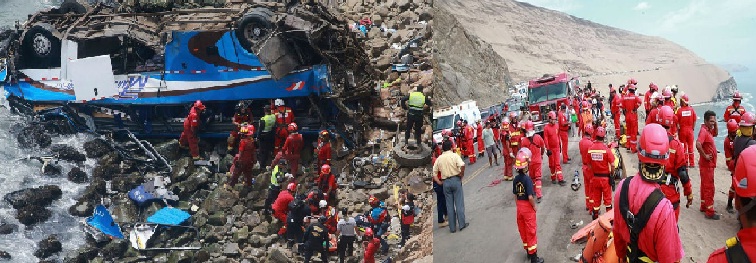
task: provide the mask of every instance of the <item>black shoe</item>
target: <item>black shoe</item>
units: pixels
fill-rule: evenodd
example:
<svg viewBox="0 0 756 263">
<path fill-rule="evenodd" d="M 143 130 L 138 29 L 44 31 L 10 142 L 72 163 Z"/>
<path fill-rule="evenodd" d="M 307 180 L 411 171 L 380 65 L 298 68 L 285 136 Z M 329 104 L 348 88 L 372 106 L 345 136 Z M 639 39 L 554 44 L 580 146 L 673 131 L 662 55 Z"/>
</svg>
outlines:
<svg viewBox="0 0 756 263">
<path fill-rule="evenodd" d="M 726 209 L 727 212 L 731 214 L 734 214 L 735 212 L 735 211 L 733 207 L 734 206 L 727 206 Z"/>
<path fill-rule="evenodd" d="M 551 180 L 552 184 L 557 184 L 557 180 L 552 180 L 552 182 Z"/>
<path fill-rule="evenodd" d="M 560 186 L 565 186 L 566 185 L 566 181 L 562 180 L 558 182 Z"/>
<path fill-rule="evenodd" d="M 460 228 L 459 231 L 463 231 L 464 229 L 470 225 L 470 223 L 468 222 L 466 222 L 465 225 Z"/>
<path fill-rule="evenodd" d="M 711 216 L 706 215 L 705 218 L 707 219 L 716 220 L 720 220 L 720 216 L 721 218 L 720 214 L 715 214 Z"/>
<path fill-rule="evenodd" d="M 538 197 L 537 199 L 537 203 L 541 203 L 542 197 Z"/>
</svg>

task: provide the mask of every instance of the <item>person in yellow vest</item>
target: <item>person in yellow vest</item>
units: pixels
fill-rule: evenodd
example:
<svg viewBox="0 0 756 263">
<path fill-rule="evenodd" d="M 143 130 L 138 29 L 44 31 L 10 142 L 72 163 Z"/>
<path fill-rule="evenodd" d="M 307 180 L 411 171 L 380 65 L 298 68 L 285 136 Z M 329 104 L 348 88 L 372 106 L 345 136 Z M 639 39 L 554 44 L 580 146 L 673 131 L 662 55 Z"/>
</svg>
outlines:
<svg viewBox="0 0 756 263">
<path fill-rule="evenodd" d="M 275 114 L 273 114 L 270 106 L 264 106 L 264 116 L 260 118 L 258 128 L 259 126 L 257 137 L 258 139 L 260 152 L 258 156 L 260 167 L 266 167 L 270 165 L 269 163 L 274 146 L 273 142 L 274 142 L 275 133 L 274 130 L 276 122 L 276 118 Z"/>
<path fill-rule="evenodd" d="M 408 108 L 407 115 L 405 137 L 404 141 L 407 145 L 409 139 L 411 130 L 414 128 L 415 143 L 419 145 L 422 132 L 424 110 L 426 106 L 432 106 L 430 100 L 422 93 L 422 86 L 418 85 L 408 96 L 402 99 L 402 104 L 406 110 Z"/>
</svg>

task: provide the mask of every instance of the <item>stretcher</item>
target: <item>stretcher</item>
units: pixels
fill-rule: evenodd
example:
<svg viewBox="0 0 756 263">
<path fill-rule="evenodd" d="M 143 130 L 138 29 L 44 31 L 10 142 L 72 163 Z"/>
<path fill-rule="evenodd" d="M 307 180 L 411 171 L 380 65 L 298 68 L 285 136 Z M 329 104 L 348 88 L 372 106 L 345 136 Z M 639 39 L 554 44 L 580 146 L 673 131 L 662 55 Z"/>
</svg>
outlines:
<svg viewBox="0 0 756 263">
<path fill-rule="evenodd" d="M 604 213 L 597 219 L 588 224 L 573 235 L 571 238 L 571 243 L 586 241 L 586 243 L 582 253 L 570 259 L 574 261 L 582 263 L 618 263 L 618 258 L 614 249 L 612 228 L 614 213 Z"/>
</svg>

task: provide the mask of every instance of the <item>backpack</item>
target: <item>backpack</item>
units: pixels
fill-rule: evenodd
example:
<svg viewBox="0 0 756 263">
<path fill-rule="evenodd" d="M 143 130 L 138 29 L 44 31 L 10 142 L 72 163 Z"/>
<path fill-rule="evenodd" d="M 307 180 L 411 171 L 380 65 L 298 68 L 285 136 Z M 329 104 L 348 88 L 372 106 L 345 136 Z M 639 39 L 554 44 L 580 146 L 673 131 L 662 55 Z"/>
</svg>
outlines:
<svg viewBox="0 0 756 263">
<path fill-rule="evenodd" d="M 742 245 L 736 237 L 732 238 L 728 239 L 726 243 L 727 243 L 725 251 L 725 255 L 727 259 L 727 262 L 734 263 L 751 263 L 750 259 L 743 249 Z"/>
<path fill-rule="evenodd" d="M 621 188 L 619 203 L 620 214 L 622 215 L 630 232 L 630 240 L 628 243 L 627 263 L 640 263 L 645 261 L 640 258 L 647 258 L 646 254 L 638 248 L 638 243 L 639 235 L 647 223 L 656 207 L 664 197 L 664 194 L 657 188 L 648 196 L 641 207 L 635 215 L 629 210 L 629 201 L 628 196 L 629 186 L 632 180 L 632 179 L 624 181 Z"/>
</svg>

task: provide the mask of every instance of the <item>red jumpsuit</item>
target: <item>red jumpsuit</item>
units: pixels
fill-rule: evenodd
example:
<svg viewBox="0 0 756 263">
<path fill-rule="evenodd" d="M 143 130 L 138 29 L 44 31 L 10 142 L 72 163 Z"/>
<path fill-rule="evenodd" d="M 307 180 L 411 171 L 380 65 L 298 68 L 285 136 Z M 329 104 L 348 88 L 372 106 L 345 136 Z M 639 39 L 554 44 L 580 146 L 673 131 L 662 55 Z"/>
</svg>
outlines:
<svg viewBox="0 0 756 263">
<path fill-rule="evenodd" d="M 531 160 L 528 165 L 529 173 L 530 176 L 533 180 L 535 187 L 535 191 L 537 198 L 542 198 L 542 168 L 542 155 L 544 151 L 545 143 L 541 136 L 535 133 L 532 138 L 526 137 L 522 137 L 521 142 L 521 146 L 529 148 L 532 154 Z"/>
<path fill-rule="evenodd" d="M 514 158 L 510 156 L 511 152 L 514 156 L 513 148 L 511 145 L 512 141 L 512 137 L 508 141 L 506 138 L 507 135 L 510 135 L 510 129 L 511 129 L 509 124 L 502 124 L 501 129 L 500 135 L 502 144 L 502 155 L 504 159 L 505 164 L 503 170 L 503 174 L 505 179 L 511 179 L 513 175 Z"/>
<path fill-rule="evenodd" d="M 288 209 L 289 203 L 295 200 L 291 193 L 287 190 L 282 190 L 272 205 L 272 208 L 274 212 L 274 217 L 278 219 L 279 221 L 284 223 L 284 227 L 286 224 L 286 218 L 288 213 Z"/>
<path fill-rule="evenodd" d="M 557 124 L 553 124 L 549 123 L 544 126 L 543 131 L 545 142 L 545 148 L 551 152 L 551 154 L 548 158 L 549 162 L 549 167 L 552 181 L 558 180 L 559 181 L 564 181 L 563 177 L 562 170 L 559 158 L 560 158 L 560 148 L 559 127 Z"/>
<path fill-rule="evenodd" d="M 333 206 L 329 206 L 321 213 L 327 218 L 325 223 L 324 224 L 330 234 L 335 234 L 337 230 L 338 218 L 338 214 Z"/>
<path fill-rule="evenodd" d="M 484 154 L 485 152 L 485 145 L 484 145 L 482 133 L 483 133 L 483 125 L 479 123 L 478 124 L 476 130 L 477 144 L 478 154 Z"/>
<path fill-rule="evenodd" d="M 737 107 L 733 105 L 729 105 L 725 110 L 724 115 L 723 114 L 725 123 L 726 122 L 730 119 L 732 114 L 736 112 L 741 116 L 747 111 L 745 109 L 742 105 L 738 105 Z"/>
<path fill-rule="evenodd" d="M 724 142 L 724 154 L 726 158 L 726 165 L 732 176 L 734 172 L 735 166 L 735 160 L 733 160 L 734 150 L 734 137 L 726 136 Z M 734 190 L 735 184 L 732 180 L 730 189 L 728 195 L 728 199 L 732 199 L 736 196 Z"/>
<path fill-rule="evenodd" d="M 689 177 L 681 178 L 678 172 L 678 169 L 686 166 L 687 161 L 684 152 L 684 148 L 682 143 L 670 134 L 669 153 L 668 162 L 665 166 L 665 172 L 670 176 L 669 183 L 660 183 L 660 187 L 662 191 L 672 204 L 675 211 L 676 219 L 679 219 L 679 215 L 681 198 L 677 184 L 678 180 L 683 185 L 683 192 L 686 197 L 692 194 L 692 186 Z"/>
<path fill-rule="evenodd" d="M 590 156 L 588 153 L 589 148 L 593 145 L 593 141 L 589 136 L 584 136 L 579 143 L 579 149 L 582 162 L 582 167 L 584 186 L 586 210 L 590 211 L 593 207 L 593 202 L 591 198 L 593 198 L 591 184 L 593 177 L 593 172 L 590 167 Z"/>
<path fill-rule="evenodd" d="M 240 129 L 240 125 L 243 123 L 250 123 L 251 121 L 251 117 L 249 114 L 245 113 L 236 113 L 234 116 L 232 121 L 236 124 L 233 128 L 227 141 L 227 146 L 229 150 L 234 148 L 236 143 L 236 139 L 239 138 L 238 133 Z"/>
<path fill-rule="evenodd" d="M 195 107 L 192 107 L 189 113 L 184 122 L 183 127 L 184 129 L 180 136 L 179 142 L 180 146 L 184 147 L 188 146 L 190 148 L 190 152 L 193 158 L 199 158 L 199 150 L 198 145 L 199 139 L 197 134 L 199 127 L 199 115 L 197 112 Z"/>
<path fill-rule="evenodd" d="M 612 114 L 616 136 L 620 137 L 621 131 L 621 125 L 620 118 L 622 103 L 623 100 L 621 96 L 622 95 L 616 94 L 611 102 L 610 110 Z"/>
<path fill-rule="evenodd" d="M 534 207 L 530 200 L 534 196 L 532 183 L 527 176 L 517 176 L 513 183 L 513 193 L 516 199 L 516 220 L 519 232 L 524 248 L 529 255 L 535 254 L 537 251 L 537 221 L 536 212 Z"/>
<path fill-rule="evenodd" d="M 657 120 L 660 106 L 659 106 L 652 108 L 646 117 L 645 124 L 646 125 L 648 125 L 654 123 L 658 123 Z"/>
<path fill-rule="evenodd" d="M 699 165 L 701 180 L 701 201 L 702 199 L 701 209 L 705 212 L 707 216 L 712 216 L 715 214 L 714 205 L 714 194 L 715 190 L 714 179 L 714 169 L 716 168 L 717 152 L 712 134 L 708 130 L 705 125 L 702 124 L 696 141 L 702 144 L 704 152 L 712 156 L 712 160 L 706 160 L 704 155 L 699 156 Z"/>
<path fill-rule="evenodd" d="M 331 165 L 331 145 L 330 141 L 323 141 L 319 138 L 317 149 L 318 163 L 317 167 L 319 168 L 323 166 L 325 164 Z"/>
<path fill-rule="evenodd" d="M 292 111 L 290 107 L 284 106 L 273 107 L 273 111 L 276 117 L 276 125 L 277 127 L 276 132 L 276 136 L 274 142 L 274 156 L 278 153 L 288 136 L 288 124 L 291 124 L 294 120 L 294 116 Z"/>
<path fill-rule="evenodd" d="M 653 92 L 650 88 L 649 91 L 645 93 L 643 102 L 644 104 L 645 110 L 647 114 L 650 112 L 652 104 L 651 103 L 651 96 L 653 93 Z"/>
<path fill-rule="evenodd" d="M 232 176 L 230 180 L 230 186 L 234 186 L 238 180 L 239 174 L 243 175 L 244 181 L 245 186 L 251 186 L 252 178 L 252 172 L 254 165 L 257 161 L 256 160 L 256 151 L 253 139 L 249 138 L 245 138 L 240 141 L 238 153 L 235 157 L 235 161 L 232 165 L 231 172 L 232 170 Z"/>
<path fill-rule="evenodd" d="M 568 116 L 568 112 L 566 111 L 560 111 L 558 115 L 559 135 L 560 145 L 561 143 L 562 162 L 566 164 L 569 159 L 568 152 L 568 135 L 570 127 L 570 120 Z"/>
<path fill-rule="evenodd" d="M 323 193 L 328 194 L 329 198 L 335 198 L 337 193 L 338 187 L 336 180 L 336 178 L 332 173 L 326 174 L 321 173 L 318 178 L 315 179 L 315 182 L 319 189 Z"/>
<path fill-rule="evenodd" d="M 588 156 L 590 159 L 590 169 L 593 173 L 593 177 L 590 184 L 592 195 L 594 220 L 598 216 L 602 198 L 607 212 L 612 209 L 612 189 L 609 180 L 613 180 L 611 173 L 611 168 L 615 159 L 614 155 L 604 142 L 599 141 L 595 141 L 588 150 Z"/>
<path fill-rule="evenodd" d="M 371 239 L 373 240 L 368 241 L 366 246 L 364 250 L 363 263 L 375 263 L 375 254 L 378 250 L 380 247 L 380 239 L 376 238 Z"/>
<path fill-rule="evenodd" d="M 290 173 L 296 175 L 298 171 L 301 152 L 303 147 L 303 139 L 301 134 L 297 133 L 293 133 L 287 137 L 281 152 L 279 152 L 273 162 L 273 164 L 278 164 L 281 158 L 287 159 L 288 164 Z"/>
<path fill-rule="evenodd" d="M 657 204 L 645 226 L 641 231 L 639 235 L 637 244 L 640 251 L 644 252 L 653 262 L 666 263 L 680 262 L 684 254 L 681 241 L 679 235 L 677 223 L 674 216 L 674 210 L 668 199 L 664 198 Z M 621 186 L 629 180 L 631 184 L 628 190 L 629 210 L 636 215 L 645 201 L 654 189 L 659 187 L 657 183 L 651 183 L 643 180 L 639 174 L 625 179 L 619 183 L 614 198 L 615 207 L 619 205 Z M 619 209 L 614 209 L 614 220 L 612 232 L 614 236 L 614 247 L 618 258 L 627 258 L 627 247 L 630 240 L 630 232 L 624 218 Z"/>
<path fill-rule="evenodd" d="M 474 147 L 474 136 L 475 130 L 471 125 L 467 125 L 464 127 L 465 131 L 464 134 L 467 151 L 467 155 L 470 161 L 470 164 L 474 164 L 476 161 L 476 155 Z"/>
<path fill-rule="evenodd" d="M 695 110 L 690 105 L 680 107 L 676 113 L 677 121 L 679 124 L 679 137 L 680 141 L 684 144 L 686 154 L 689 167 L 694 167 L 695 165 L 693 152 L 695 148 L 694 130 L 694 126 L 697 118 Z"/>
<path fill-rule="evenodd" d="M 737 234 L 736 237 L 750 261 L 752 262 L 756 261 L 756 229 L 755 227 L 741 229 Z M 720 248 L 712 253 L 709 257 L 707 263 L 729 263 L 725 251 L 726 248 Z"/>
<path fill-rule="evenodd" d="M 637 152 L 638 119 L 637 110 L 641 105 L 641 99 L 633 93 L 627 93 L 629 94 L 623 97 L 623 108 L 625 111 L 625 118 L 627 127 L 626 132 L 628 136 L 628 140 L 629 148 L 633 154 Z"/>
</svg>

